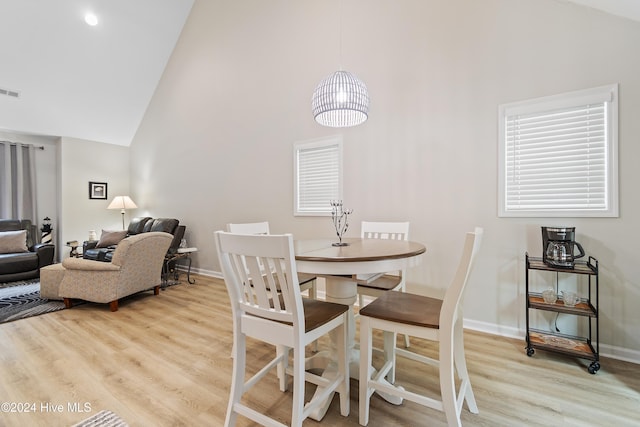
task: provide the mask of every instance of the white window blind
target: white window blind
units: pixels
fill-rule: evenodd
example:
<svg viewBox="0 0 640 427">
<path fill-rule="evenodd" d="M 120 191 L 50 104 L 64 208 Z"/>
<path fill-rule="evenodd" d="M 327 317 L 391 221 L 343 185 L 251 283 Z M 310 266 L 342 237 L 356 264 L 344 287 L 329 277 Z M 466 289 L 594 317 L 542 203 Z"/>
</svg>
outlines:
<svg viewBox="0 0 640 427">
<path fill-rule="evenodd" d="M 617 216 L 617 85 L 566 94 L 501 106 L 500 110 L 501 126 L 501 139 L 500 216 Z"/>
<path fill-rule="evenodd" d="M 339 136 L 315 141 L 296 143 L 294 147 L 295 170 L 294 201 L 294 215 L 331 215 L 331 210 L 330 200 L 341 199 L 342 191 L 342 142 Z"/>
</svg>

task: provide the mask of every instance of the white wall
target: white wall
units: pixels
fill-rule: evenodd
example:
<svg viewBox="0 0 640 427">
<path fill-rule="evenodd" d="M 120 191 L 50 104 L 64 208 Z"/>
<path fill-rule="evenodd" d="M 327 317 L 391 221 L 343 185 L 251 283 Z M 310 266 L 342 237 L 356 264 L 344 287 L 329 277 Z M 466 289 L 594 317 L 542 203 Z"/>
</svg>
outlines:
<svg viewBox="0 0 640 427">
<path fill-rule="evenodd" d="M 77 240 L 81 243 L 88 238 L 89 230 L 94 229 L 99 237 L 102 229 L 111 230 L 122 230 L 121 210 L 108 210 L 107 207 L 115 195 L 129 195 L 129 148 L 115 145 L 64 137 L 59 140 L 59 161 L 60 168 L 58 177 L 60 190 L 58 222 L 59 234 L 59 252 L 62 258 L 68 256 L 70 248 L 65 246 L 66 241 Z M 107 183 L 107 200 L 89 199 L 89 181 Z M 136 210 L 127 210 L 125 219 L 127 225 L 129 219 L 136 214 Z"/>
<path fill-rule="evenodd" d="M 231 221 L 269 220 L 273 232 L 292 232 L 298 237 L 328 236 L 332 233 L 330 219 L 292 217 L 292 143 L 339 133 L 344 137 L 345 171 L 345 205 L 354 210 L 350 235 L 358 235 L 360 220 L 410 220 L 411 238 L 429 247 L 423 263 L 408 275 L 414 292 L 440 293 L 452 277 L 465 233 L 476 225 L 485 227 L 485 239 L 465 303 L 465 317 L 471 327 L 520 336 L 524 329 L 524 253 L 541 254 L 540 225 L 576 225 L 578 238 L 589 254 L 599 258 L 601 270 L 601 352 L 640 361 L 640 310 L 640 264 L 636 260 L 640 203 L 635 183 L 640 181 L 640 171 L 637 167 L 640 103 L 639 23 L 561 1 L 551 0 L 398 0 L 343 0 L 342 58 L 339 54 L 339 1 L 245 0 L 238 2 L 196 0 L 191 14 L 131 148 L 131 188 L 137 202 L 157 216 L 176 216 L 186 225 L 189 244 L 200 248 L 193 264 L 203 272 L 220 271 L 211 234 Z M 612 219 L 544 218 L 505 219 L 497 217 L 497 116 L 498 104 L 608 84 L 620 83 L 620 217 Z M 357 128 L 337 130 L 319 127 L 310 115 L 310 97 L 317 83 L 342 65 L 367 83 L 372 101 L 369 121 Z M 564 330 L 575 327 L 562 317 L 559 324 Z"/>
</svg>

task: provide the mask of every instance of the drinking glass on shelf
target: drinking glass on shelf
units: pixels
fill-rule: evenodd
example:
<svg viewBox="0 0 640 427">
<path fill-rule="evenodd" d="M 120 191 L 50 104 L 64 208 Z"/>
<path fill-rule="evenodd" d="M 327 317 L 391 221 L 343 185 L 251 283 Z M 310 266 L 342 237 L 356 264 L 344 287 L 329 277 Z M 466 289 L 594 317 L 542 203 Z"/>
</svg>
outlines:
<svg viewBox="0 0 640 427">
<path fill-rule="evenodd" d="M 570 291 L 562 291 L 564 305 L 568 307 L 573 307 L 579 302 L 579 298 L 576 292 Z"/>
</svg>

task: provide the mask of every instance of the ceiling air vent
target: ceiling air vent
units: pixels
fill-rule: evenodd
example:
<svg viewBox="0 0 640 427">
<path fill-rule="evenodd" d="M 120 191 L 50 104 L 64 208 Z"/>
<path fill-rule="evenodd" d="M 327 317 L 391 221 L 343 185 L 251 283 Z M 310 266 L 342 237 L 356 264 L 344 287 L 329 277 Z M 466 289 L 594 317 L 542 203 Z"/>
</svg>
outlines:
<svg viewBox="0 0 640 427">
<path fill-rule="evenodd" d="M 21 92 L 3 88 L 0 87 L 0 95 L 4 95 L 16 98 L 18 98 L 20 97 L 20 93 Z"/>
</svg>

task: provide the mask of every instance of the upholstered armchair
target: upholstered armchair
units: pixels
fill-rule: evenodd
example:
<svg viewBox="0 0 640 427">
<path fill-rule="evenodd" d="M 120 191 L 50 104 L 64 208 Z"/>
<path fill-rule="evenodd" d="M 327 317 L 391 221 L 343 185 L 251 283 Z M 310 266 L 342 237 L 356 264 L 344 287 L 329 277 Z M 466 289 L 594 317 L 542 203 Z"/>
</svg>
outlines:
<svg viewBox="0 0 640 427">
<path fill-rule="evenodd" d="M 73 298 L 98 303 L 109 303 L 112 311 L 117 311 L 119 299 L 141 291 L 154 289 L 154 295 L 158 294 L 161 282 L 161 272 L 165 256 L 173 238 L 172 234 L 161 232 L 148 232 L 125 238 L 117 245 L 110 263 L 76 258 L 66 258 L 61 265 L 65 271 L 58 290 L 59 297 L 63 299 L 67 308 L 71 308 Z"/>
</svg>

